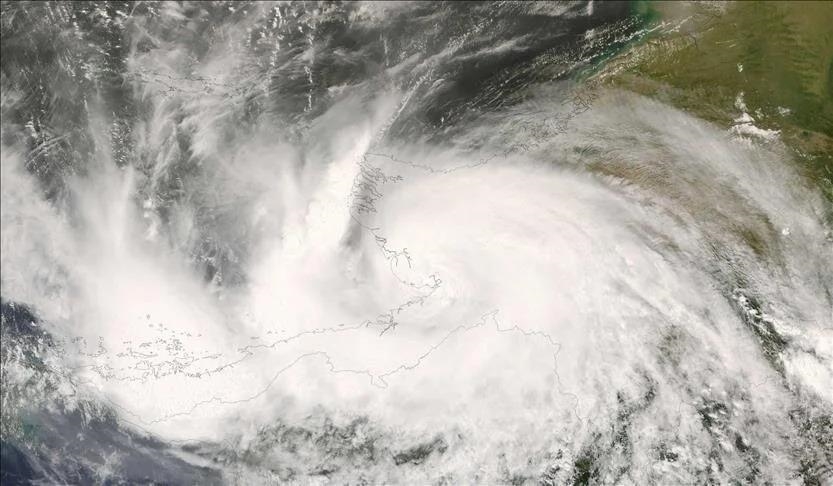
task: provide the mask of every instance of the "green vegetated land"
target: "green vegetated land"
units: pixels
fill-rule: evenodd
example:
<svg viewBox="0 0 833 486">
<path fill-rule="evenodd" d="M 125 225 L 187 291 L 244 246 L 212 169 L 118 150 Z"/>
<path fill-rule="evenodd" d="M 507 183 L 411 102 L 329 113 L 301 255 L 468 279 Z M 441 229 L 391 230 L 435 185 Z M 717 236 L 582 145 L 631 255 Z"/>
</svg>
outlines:
<svg viewBox="0 0 833 486">
<path fill-rule="evenodd" d="M 710 121 L 729 127 L 741 114 L 737 101 L 740 94 L 757 128 L 780 131 L 780 140 L 792 150 L 807 175 L 820 186 L 829 201 L 833 202 L 833 2 L 760 2 L 727 3 L 638 2 L 635 11 L 660 27 L 642 43 L 619 55 L 606 66 L 604 73 L 614 85 L 661 99 Z"/>
</svg>

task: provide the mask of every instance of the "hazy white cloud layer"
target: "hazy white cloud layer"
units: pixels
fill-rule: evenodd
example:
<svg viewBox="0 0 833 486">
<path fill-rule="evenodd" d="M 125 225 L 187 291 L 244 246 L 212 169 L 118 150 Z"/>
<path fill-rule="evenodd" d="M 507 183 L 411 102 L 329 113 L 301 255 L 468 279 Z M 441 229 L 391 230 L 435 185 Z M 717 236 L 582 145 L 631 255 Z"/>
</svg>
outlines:
<svg viewBox="0 0 833 486">
<path fill-rule="evenodd" d="M 630 465 L 632 479 L 692 482 L 717 453 L 726 479 L 747 467 L 748 448 L 759 450 L 759 475 L 779 484 L 795 476 L 800 442 L 790 411 L 829 410 L 833 403 L 833 236 L 823 222 L 823 199 L 796 174 L 778 143 L 765 147 L 651 100 L 622 92 L 600 91 L 591 108 L 558 125 L 542 114 L 565 111 L 564 92 L 535 91 L 526 103 L 478 120 L 451 142 L 389 142 L 383 137 L 413 93 L 381 83 L 331 92 L 332 104 L 310 121 L 304 137 L 292 137 L 280 122 L 266 118 L 244 133 L 237 129 L 236 101 L 258 87 L 238 65 L 235 50 L 216 49 L 196 74 L 244 91 L 191 92 L 187 80 L 171 81 L 178 90 L 137 79 L 132 94 L 147 107 L 133 138 L 142 160 L 117 168 L 108 152 L 105 123 L 89 125 L 103 140 L 89 169 L 69 180 L 68 198 L 47 201 L 24 165 L 21 147 L 2 146 L 2 296 L 35 309 L 51 333 L 67 341 L 66 365 L 74 370 L 79 391 L 114 406 L 123 422 L 170 441 L 210 441 L 257 451 L 263 427 L 276 421 L 313 428 L 322 415 L 340 425 L 365 417 L 378 440 L 394 451 L 442 436 L 442 449 L 421 465 L 393 469 L 373 461 L 360 467 L 374 481 L 422 482 L 451 472 L 458 481 L 492 482 L 511 474 L 538 475 L 548 463 L 558 479 L 595 443 L 606 472 Z M 130 58 L 135 73 L 168 73 L 173 80 L 186 69 L 187 51 L 161 47 Z M 295 461 L 310 463 L 324 451 L 274 449 L 259 458 L 277 470 Z M 206 240 L 224 250 L 211 277 L 193 255 Z M 680 459 L 658 465 L 644 452 L 659 448 Z M 432 60 L 405 60 L 388 70 L 419 69 Z M 193 149 L 187 158 L 178 152 L 181 133 L 187 133 Z M 234 472 L 255 481 L 263 478 L 253 465 Z"/>
</svg>

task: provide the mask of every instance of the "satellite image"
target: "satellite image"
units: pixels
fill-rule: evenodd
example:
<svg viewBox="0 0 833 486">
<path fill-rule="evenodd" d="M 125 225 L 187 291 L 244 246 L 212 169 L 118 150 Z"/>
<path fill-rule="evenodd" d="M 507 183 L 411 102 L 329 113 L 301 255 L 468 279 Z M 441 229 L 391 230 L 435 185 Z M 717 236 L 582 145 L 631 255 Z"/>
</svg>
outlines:
<svg viewBox="0 0 833 486">
<path fill-rule="evenodd" d="M 0 1 L 0 312 L 0 485 L 833 485 L 833 2 L 590 2 Z"/>
</svg>

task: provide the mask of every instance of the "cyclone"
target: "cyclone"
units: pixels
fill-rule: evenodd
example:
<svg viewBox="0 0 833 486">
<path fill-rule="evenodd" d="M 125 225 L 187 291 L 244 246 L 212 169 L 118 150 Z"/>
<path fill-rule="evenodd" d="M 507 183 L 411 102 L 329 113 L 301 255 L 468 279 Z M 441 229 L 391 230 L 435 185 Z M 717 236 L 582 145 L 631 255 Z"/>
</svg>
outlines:
<svg viewBox="0 0 833 486">
<path fill-rule="evenodd" d="M 833 201 L 788 137 L 789 126 L 766 125 L 746 92 L 731 93 L 727 124 L 621 81 L 653 49 L 684 50 L 696 12 L 658 20 L 630 5 L 587 3 L 104 3 L 3 4 L 2 246 L 4 483 L 269 484 L 826 484 L 833 476 Z M 707 11 L 708 16 L 732 15 L 726 6 Z"/>
</svg>

